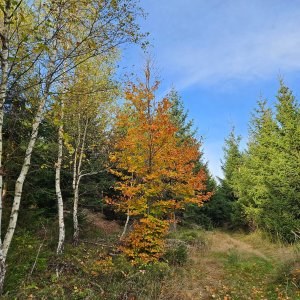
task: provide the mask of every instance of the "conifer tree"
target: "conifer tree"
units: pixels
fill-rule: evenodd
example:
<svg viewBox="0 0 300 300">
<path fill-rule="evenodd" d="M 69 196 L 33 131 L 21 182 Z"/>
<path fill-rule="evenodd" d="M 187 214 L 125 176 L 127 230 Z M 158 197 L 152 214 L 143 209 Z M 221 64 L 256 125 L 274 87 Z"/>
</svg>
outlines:
<svg viewBox="0 0 300 300">
<path fill-rule="evenodd" d="M 278 236 L 285 241 L 292 242 L 296 236 L 293 233 L 300 230 L 300 190 L 299 186 L 300 182 L 299 176 L 300 172 L 300 109 L 299 104 L 288 87 L 287 88 L 281 79 L 277 97 L 275 121 L 277 122 L 276 130 L 273 136 L 274 139 L 272 144 L 269 144 L 270 160 L 270 167 L 266 166 L 269 170 L 268 176 L 265 180 L 268 193 L 267 201 L 262 203 L 263 217 L 261 221 L 263 228 L 273 236 Z"/>
<path fill-rule="evenodd" d="M 269 191 L 267 187 L 268 178 L 270 174 L 270 163 L 272 158 L 274 147 L 274 134 L 276 126 L 273 119 L 273 114 L 271 109 L 267 107 L 267 102 L 264 100 L 258 100 L 258 107 L 254 113 L 250 124 L 248 148 L 243 157 L 243 161 L 240 170 L 236 187 L 236 190 L 239 198 L 238 203 L 241 209 L 241 218 L 246 217 L 248 225 L 253 229 L 258 227 L 261 219 L 262 213 L 261 205 L 269 198 Z"/>
</svg>

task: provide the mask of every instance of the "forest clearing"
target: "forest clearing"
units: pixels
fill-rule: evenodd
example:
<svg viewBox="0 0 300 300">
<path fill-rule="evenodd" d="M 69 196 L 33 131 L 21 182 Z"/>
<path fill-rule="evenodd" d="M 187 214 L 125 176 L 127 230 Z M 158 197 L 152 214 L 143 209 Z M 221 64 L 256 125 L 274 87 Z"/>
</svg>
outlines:
<svg viewBox="0 0 300 300">
<path fill-rule="evenodd" d="M 182 0 L 153 2 L 145 0 L 0 0 L 0 299 L 90 299 L 119 300 L 268 299 L 291 300 L 300 299 L 300 58 L 300 7 L 297 1 L 271 0 L 255 0 L 248 6 L 244 0 L 212 1 Z"/>
</svg>

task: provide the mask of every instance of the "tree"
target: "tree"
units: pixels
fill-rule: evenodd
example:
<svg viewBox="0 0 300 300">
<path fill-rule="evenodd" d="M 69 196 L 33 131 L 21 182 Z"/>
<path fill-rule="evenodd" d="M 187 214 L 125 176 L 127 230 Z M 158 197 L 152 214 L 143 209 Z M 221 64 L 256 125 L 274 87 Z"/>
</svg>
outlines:
<svg viewBox="0 0 300 300">
<path fill-rule="evenodd" d="M 237 203 L 241 209 L 238 213 L 242 216 L 238 220 L 246 219 L 249 226 L 253 229 L 258 228 L 262 213 L 261 206 L 270 196 L 270 194 L 266 184 L 271 173 L 270 164 L 274 154 L 274 136 L 276 124 L 274 123 L 272 110 L 266 106 L 268 104 L 263 100 L 258 102 L 258 107 L 253 115 L 250 126 L 250 136 L 248 144 L 248 148 L 243 158 L 243 162 L 240 168 L 236 189 L 239 199 Z"/>
<path fill-rule="evenodd" d="M 118 1 L 74 1 L 45 1 L 42 6 L 40 1 L 17 1 L 5 0 L 1 8 L 3 23 L 1 27 L 1 38 L 2 54 L 1 58 L 0 115 L 0 155 L 2 160 L 2 142 L 3 107 L 10 90 L 16 91 L 16 86 L 21 87 L 17 92 L 25 94 L 29 91 L 30 98 L 34 90 L 37 95 L 36 109 L 31 126 L 31 133 L 21 169 L 15 184 L 14 198 L 9 225 L 3 242 L 0 246 L 0 289 L 2 289 L 5 275 L 5 259 L 15 231 L 23 190 L 24 183 L 31 163 L 32 153 L 36 144 L 39 128 L 44 118 L 45 110 L 57 88 L 57 84 L 65 73 L 72 73 L 75 67 L 98 55 L 107 53 L 121 44 L 129 42 L 138 42 L 144 36 L 140 34 L 136 20 L 142 13 L 135 1 L 122 0 Z M 0 189 L 2 192 L 2 175 L 0 175 Z M 10 52 L 11 57 L 7 58 Z M 0 206 L 0 215 L 2 211 Z"/>
<path fill-rule="evenodd" d="M 146 241 L 140 237 L 141 226 L 148 224 L 154 232 L 159 233 L 158 239 L 162 239 L 166 228 L 161 222 L 166 223 L 166 216 L 172 214 L 175 209 L 182 209 L 188 203 L 194 203 L 200 206 L 204 200 L 208 200 L 212 194 L 204 192 L 206 188 L 204 183 L 206 175 L 203 169 L 194 173 L 195 163 L 200 157 L 199 142 L 181 141 L 177 134 L 178 130 L 171 118 L 171 104 L 168 98 L 158 101 L 155 97 L 155 92 L 159 85 L 158 81 L 151 85 L 151 77 L 149 65 L 146 66 L 145 73 L 146 82 L 129 83 L 125 93 L 125 108 L 117 117 L 117 125 L 120 135 L 115 147 L 115 151 L 111 156 L 111 160 L 114 164 L 112 171 L 120 180 L 115 187 L 120 193 L 120 197 L 112 200 L 115 205 L 130 216 L 136 216 L 136 221 L 134 226 L 137 230 L 132 232 L 125 241 L 127 253 L 133 259 L 139 258 L 146 261 L 156 259 L 162 253 L 160 244 L 149 244 L 147 250 L 141 246 Z M 157 225 L 160 229 L 156 231 L 152 228 Z M 156 255 L 151 255 L 154 247 Z"/>
<path fill-rule="evenodd" d="M 241 158 L 242 156 L 239 147 L 240 142 L 241 138 L 240 136 L 236 136 L 235 132 L 235 128 L 233 127 L 230 133 L 228 138 L 225 139 L 225 145 L 223 149 L 224 153 L 224 160 L 222 163 L 222 170 L 224 175 L 224 179 L 221 179 L 221 185 L 224 192 L 223 192 L 230 201 L 234 201 L 237 199 L 235 194 L 235 190 L 236 178 L 240 170 L 241 162 Z"/>
<path fill-rule="evenodd" d="M 190 140 L 194 140 L 195 138 L 196 132 L 193 128 L 193 120 L 188 120 L 188 111 L 185 110 L 183 102 L 178 92 L 173 88 L 167 96 L 171 104 L 171 110 L 170 108 L 172 123 L 173 121 L 174 125 L 178 128 L 177 136 L 181 139 L 184 140 L 188 139 Z"/>
<path fill-rule="evenodd" d="M 271 152 L 270 157 L 270 165 L 268 168 L 270 172 L 265 180 L 265 185 L 268 192 L 268 197 L 261 205 L 263 216 L 260 221 L 260 225 L 273 237 L 278 237 L 284 241 L 291 242 L 295 240 L 295 232 L 299 231 L 300 227 L 300 194 L 299 183 L 300 163 L 300 110 L 299 103 L 281 79 L 277 97 L 275 121 L 277 125 L 274 129 L 273 142 L 269 147 Z"/>
<path fill-rule="evenodd" d="M 223 224 L 231 223 L 231 226 L 236 227 L 241 227 L 246 226 L 242 216 L 240 204 L 238 203 L 237 186 L 241 170 L 241 167 L 243 159 L 243 155 L 239 150 L 241 138 L 240 136 L 236 136 L 234 127 L 233 126 L 229 135 L 225 140 L 225 144 L 223 149 L 224 153 L 224 161 L 222 161 L 222 170 L 224 175 L 224 179 L 220 179 L 220 186 L 218 190 L 218 200 L 217 202 L 220 210 L 224 212 L 224 218 L 222 221 Z"/>
<path fill-rule="evenodd" d="M 117 85 L 113 81 L 111 77 L 114 71 L 114 63 L 116 55 L 98 57 L 90 61 L 88 64 L 82 65 L 76 69 L 75 78 L 70 84 L 68 93 L 64 96 L 65 110 L 65 141 L 71 157 L 70 164 L 72 166 L 73 212 L 74 242 L 77 243 L 79 236 L 78 212 L 79 196 L 79 190 L 81 181 L 84 177 L 98 175 L 107 169 L 106 163 L 109 151 L 108 147 L 109 143 L 110 128 L 112 124 L 111 116 L 114 112 L 116 98 L 118 91 Z M 98 68 L 93 67 L 97 64 Z"/>
</svg>

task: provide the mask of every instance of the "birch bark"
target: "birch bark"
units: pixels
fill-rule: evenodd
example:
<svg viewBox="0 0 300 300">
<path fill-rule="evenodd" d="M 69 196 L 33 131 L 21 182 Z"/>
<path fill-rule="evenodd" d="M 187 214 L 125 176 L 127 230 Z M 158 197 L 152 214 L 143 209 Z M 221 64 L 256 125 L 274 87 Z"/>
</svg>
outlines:
<svg viewBox="0 0 300 300">
<path fill-rule="evenodd" d="M 45 92 L 40 103 L 32 126 L 32 130 L 29 143 L 27 147 L 26 152 L 21 171 L 15 185 L 14 198 L 8 227 L 3 243 L 3 255 L 5 259 L 16 227 L 19 211 L 20 205 L 23 189 L 23 185 L 27 175 L 31 162 L 32 153 L 37 139 L 39 127 L 43 119 L 44 113 L 44 108 L 49 94 L 50 86 L 50 81 L 48 78 L 48 82 L 46 85 Z"/>
<path fill-rule="evenodd" d="M 80 141 L 78 145 L 80 149 L 75 149 L 75 155 L 77 155 L 79 150 L 79 156 L 78 160 L 74 158 L 74 162 L 73 183 L 73 195 L 74 199 L 73 208 L 73 221 L 74 233 L 73 238 L 75 246 L 77 243 L 78 245 L 79 234 L 80 228 L 79 230 L 78 215 L 79 191 L 79 186 L 81 178 L 81 169 L 85 148 L 86 138 L 88 126 L 88 120 L 86 120 L 84 127 L 84 131 L 83 133 L 81 143 Z M 80 128 L 80 124 L 79 127 Z"/>
<path fill-rule="evenodd" d="M 2 221 L 3 199 L 2 195 L 3 185 L 3 167 L 2 163 L 3 151 L 3 132 L 4 110 L 4 105 L 6 98 L 7 94 L 8 72 L 8 67 L 9 45 L 9 23 L 10 19 L 9 14 L 11 6 L 11 0 L 6 0 L 3 10 L 3 23 L 1 24 L 2 30 L 0 34 L 2 44 L 1 55 L 0 53 L 1 63 L 1 71 L 0 94 L 0 296 L 3 291 L 3 287 L 6 270 L 5 255 L 3 250 L 2 237 L 1 226 L 2 228 Z"/>
<path fill-rule="evenodd" d="M 56 254 L 62 254 L 65 239 L 65 235 L 64 214 L 64 206 L 61 189 L 61 170 L 63 154 L 63 134 L 64 130 L 63 126 L 64 116 L 64 102 L 62 98 L 61 100 L 60 115 L 60 121 L 58 133 L 58 156 L 56 165 L 55 182 L 55 186 L 57 199 L 58 211 L 59 233 L 58 244 Z"/>
</svg>

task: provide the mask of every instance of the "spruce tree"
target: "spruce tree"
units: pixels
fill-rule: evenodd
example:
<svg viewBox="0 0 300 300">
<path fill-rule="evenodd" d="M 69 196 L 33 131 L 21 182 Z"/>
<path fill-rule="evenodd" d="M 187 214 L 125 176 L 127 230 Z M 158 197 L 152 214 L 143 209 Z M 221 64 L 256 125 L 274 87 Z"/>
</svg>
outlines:
<svg viewBox="0 0 300 300">
<path fill-rule="evenodd" d="M 272 236 L 276 236 L 288 242 L 292 242 L 295 237 L 294 232 L 300 231 L 300 137 L 300 109 L 299 104 L 288 87 L 287 88 L 281 79 L 277 98 L 275 119 L 277 124 L 273 144 L 272 158 L 270 162 L 270 169 L 269 180 L 265 182 L 268 190 L 268 200 L 262 204 L 262 207 L 264 215 L 261 221 L 263 226 Z"/>
<path fill-rule="evenodd" d="M 269 177 L 271 173 L 271 161 L 274 155 L 274 137 L 276 125 L 273 119 L 273 114 L 271 109 L 267 107 L 267 102 L 264 100 L 258 100 L 258 106 L 253 115 L 250 124 L 248 148 L 243 157 L 243 162 L 240 168 L 239 176 L 237 177 L 236 188 L 238 199 L 238 205 L 241 209 L 242 218 L 245 217 L 249 227 L 253 229 L 257 228 L 259 226 L 262 215 L 262 204 L 270 198 L 270 193 L 267 187 L 269 181 Z"/>
</svg>

